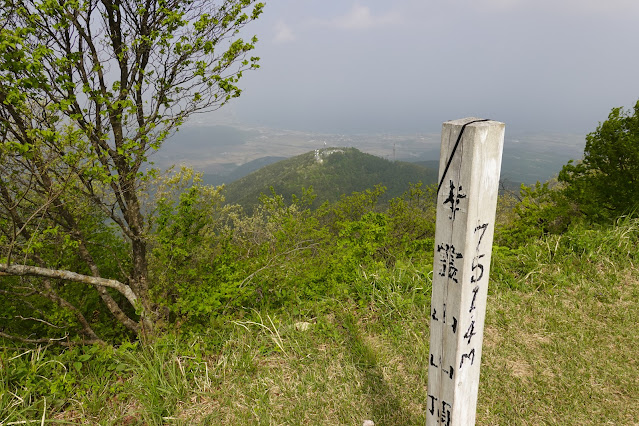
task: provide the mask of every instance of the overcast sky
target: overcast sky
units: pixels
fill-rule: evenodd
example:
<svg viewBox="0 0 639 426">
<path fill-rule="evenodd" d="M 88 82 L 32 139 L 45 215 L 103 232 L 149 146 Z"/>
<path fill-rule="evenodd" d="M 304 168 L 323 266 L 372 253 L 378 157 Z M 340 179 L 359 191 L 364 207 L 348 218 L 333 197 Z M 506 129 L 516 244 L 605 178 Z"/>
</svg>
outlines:
<svg viewBox="0 0 639 426">
<path fill-rule="evenodd" d="M 260 39 L 256 54 L 262 58 L 260 70 L 246 74 L 241 84 L 245 92 L 229 109 L 241 123 L 271 127 L 336 133 L 411 132 L 439 132 L 443 121 L 471 116 L 504 121 L 511 132 L 561 132 L 586 133 L 594 130 L 598 122 L 605 120 L 611 108 L 618 106 L 632 107 L 639 98 L 639 0 L 267 0 L 264 14 L 247 28 Z"/>
</svg>

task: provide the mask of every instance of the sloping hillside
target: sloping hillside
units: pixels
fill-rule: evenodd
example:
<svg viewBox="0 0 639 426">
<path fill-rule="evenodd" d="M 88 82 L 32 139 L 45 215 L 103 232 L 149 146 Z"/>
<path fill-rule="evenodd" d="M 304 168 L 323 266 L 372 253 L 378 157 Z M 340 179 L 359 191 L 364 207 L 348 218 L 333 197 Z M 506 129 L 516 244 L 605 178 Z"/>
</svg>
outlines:
<svg viewBox="0 0 639 426">
<path fill-rule="evenodd" d="M 292 194 L 302 195 L 302 188 L 312 187 L 316 195 L 315 206 L 325 201 L 335 201 L 343 194 L 350 194 L 355 191 L 363 191 L 380 184 L 388 188 L 381 201 L 398 196 L 408 189 L 410 183 L 432 184 L 436 182 L 437 170 L 427 168 L 416 164 L 399 161 L 395 162 L 364 153 L 354 148 L 327 148 L 313 151 L 266 166 L 228 185 L 225 192 L 227 202 L 240 204 L 249 208 L 256 204 L 261 193 L 270 194 L 270 187 L 290 201 Z"/>
<path fill-rule="evenodd" d="M 286 157 L 266 156 L 267 157 L 262 157 L 233 168 L 233 170 L 225 174 L 219 174 L 205 173 L 203 176 L 203 183 L 210 185 L 218 186 L 224 184 L 229 184 L 248 175 L 249 174 L 266 166 L 286 159 Z"/>
</svg>

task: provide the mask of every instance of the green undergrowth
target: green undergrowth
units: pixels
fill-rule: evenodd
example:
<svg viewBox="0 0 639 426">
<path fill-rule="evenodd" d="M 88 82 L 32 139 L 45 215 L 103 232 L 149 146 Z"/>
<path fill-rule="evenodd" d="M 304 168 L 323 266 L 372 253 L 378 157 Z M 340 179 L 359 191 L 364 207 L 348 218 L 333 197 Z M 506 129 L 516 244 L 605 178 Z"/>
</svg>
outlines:
<svg viewBox="0 0 639 426">
<path fill-rule="evenodd" d="M 398 259 L 393 263 L 358 269 L 347 293 L 302 304 L 249 310 L 221 317 L 195 332 L 177 327 L 151 344 L 125 343 L 116 348 L 95 346 L 77 347 L 62 351 L 52 348 L 4 348 L 0 354 L 0 425 L 30 424 L 201 424 L 362 424 L 367 418 L 379 425 L 424 424 L 426 407 L 431 270 L 433 257 L 418 260 Z M 635 354 L 639 341 L 639 220 L 624 219 L 614 226 L 594 228 L 575 227 L 562 234 L 537 238 L 515 248 L 494 247 L 476 424 L 634 424 L 639 417 L 639 363 Z"/>
</svg>

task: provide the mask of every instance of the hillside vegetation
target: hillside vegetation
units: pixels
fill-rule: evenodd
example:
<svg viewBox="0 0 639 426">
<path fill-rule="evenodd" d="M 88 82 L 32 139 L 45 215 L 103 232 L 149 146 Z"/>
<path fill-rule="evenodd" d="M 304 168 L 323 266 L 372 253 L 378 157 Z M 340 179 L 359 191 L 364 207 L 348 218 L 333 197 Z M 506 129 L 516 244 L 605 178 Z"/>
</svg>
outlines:
<svg viewBox="0 0 639 426">
<path fill-rule="evenodd" d="M 313 202 L 314 208 L 326 201 L 335 202 L 344 194 L 364 191 L 378 185 L 384 186 L 387 190 L 380 196 L 383 202 L 399 196 L 407 189 L 410 183 L 422 183 L 427 186 L 437 180 L 437 170 L 412 163 L 398 161 L 394 162 L 362 152 L 354 148 L 325 148 L 313 151 L 268 165 L 226 186 L 225 195 L 227 202 L 251 208 L 256 206 L 261 194 L 271 195 L 272 191 L 283 196 L 285 202 L 291 203 L 293 194 L 301 194 L 303 188 L 312 188 L 316 198 Z"/>
<path fill-rule="evenodd" d="M 0 358 L 0 421 L 9 425 L 32 420 L 89 424 L 360 424 L 368 418 L 379 424 L 423 424 L 425 420 L 434 223 L 434 187 L 415 186 L 383 206 L 379 202 L 382 188 L 355 193 L 311 210 L 312 193 L 306 192 L 287 204 L 281 196 L 264 197 L 251 215 L 223 202 L 219 189 L 195 183 L 186 169 L 166 181 L 170 190 L 160 191 L 152 263 L 153 295 L 168 312 L 162 335 L 148 342 L 120 335 L 115 346 L 75 345 L 68 349 L 5 343 Z M 556 222 L 562 210 L 560 187 L 541 185 L 523 190 L 521 203 L 502 195 L 498 208 L 499 225 L 493 251 L 477 424 L 632 424 L 639 415 L 639 368 L 633 349 L 639 345 L 639 219 L 624 216 L 612 223 L 596 224 L 583 219 Z"/>
<path fill-rule="evenodd" d="M 180 327 L 151 344 L 124 343 L 117 347 L 80 346 L 61 352 L 53 348 L 5 348 L 1 354 L 0 385 L 0 420 L 6 424 L 35 420 L 89 424 L 360 424 L 367 418 L 379 424 L 421 424 L 425 422 L 432 250 L 423 250 L 420 255 L 396 260 L 391 266 L 364 256 L 359 265 L 350 263 L 339 279 L 343 284 L 312 303 L 297 289 L 283 308 L 256 306 L 228 316 L 213 315 L 199 320 L 200 327 Z M 477 420 L 478 424 L 632 424 L 639 416 L 639 366 L 633 349 L 639 346 L 639 270 L 639 223 L 636 219 L 594 229 L 578 227 L 561 236 L 546 236 L 512 249 L 499 246 L 494 249 Z M 269 274 L 279 275 L 280 290 L 308 286 L 315 268 L 299 257 L 295 262 L 282 256 Z M 257 273 L 251 286 L 264 285 L 269 281 Z"/>
</svg>

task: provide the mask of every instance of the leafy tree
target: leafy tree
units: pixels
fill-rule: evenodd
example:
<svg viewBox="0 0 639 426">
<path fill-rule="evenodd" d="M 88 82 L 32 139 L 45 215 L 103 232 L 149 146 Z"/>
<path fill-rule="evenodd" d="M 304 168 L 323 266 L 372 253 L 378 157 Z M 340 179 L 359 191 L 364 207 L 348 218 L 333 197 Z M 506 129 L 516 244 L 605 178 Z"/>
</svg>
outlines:
<svg viewBox="0 0 639 426">
<path fill-rule="evenodd" d="M 514 218 L 500 228 L 495 238 L 496 244 L 514 248 L 522 246 L 534 239 L 550 234 L 561 234 L 567 231 L 569 227 L 581 219 L 581 215 L 576 209 L 575 203 L 568 198 L 565 193 L 565 188 L 554 179 L 542 184 L 538 182 L 530 187 L 522 184 L 519 197 L 521 201 L 513 207 Z"/>
<path fill-rule="evenodd" d="M 613 108 L 607 120 L 600 124 L 595 131 L 587 135 L 583 161 L 577 164 L 570 162 L 564 167 L 559 175 L 559 180 L 567 184 L 566 195 L 577 202 L 585 215 L 596 221 L 616 218 L 624 214 L 631 213 L 639 207 L 639 100 L 633 110 L 625 111 L 621 108 Z"/>
<path fill-rule="evenodd" d="M 102 302 L 101 308 L 134 334 L 152 330 L 160 312 L 151 300 L 148 263 L 150 220 L 141 193 L 155 173 L 148 165 L 148 158 L 192 113 L 215 110 L 241 94 L 237 85 L 243 71 L 257 68 L 258 58 L 248 56 L 257 38 L 245 41 L 238 32 L 260 15 L 264 4 L 249 0 L 23 0 L 1 0 L 0 19 L 0 292 L 6 305 L 34 307 L 33 321 L 39 326 L 50 325 L 53 335 L 38 329 L 39 338 L 22 340 L 37 342 L 76 333 L 88 341 L 99 341 L 92 312 L 87 309 L 87 295 L 98 294 Z M 26 329 L 18 327 L 0 329 L 1 336 L 9 337 Z M 47 304 L 57 305 L 58 317 L 48 315 Z M 8 319 L 25 318 L 18 311 Z"/>
</svg>

